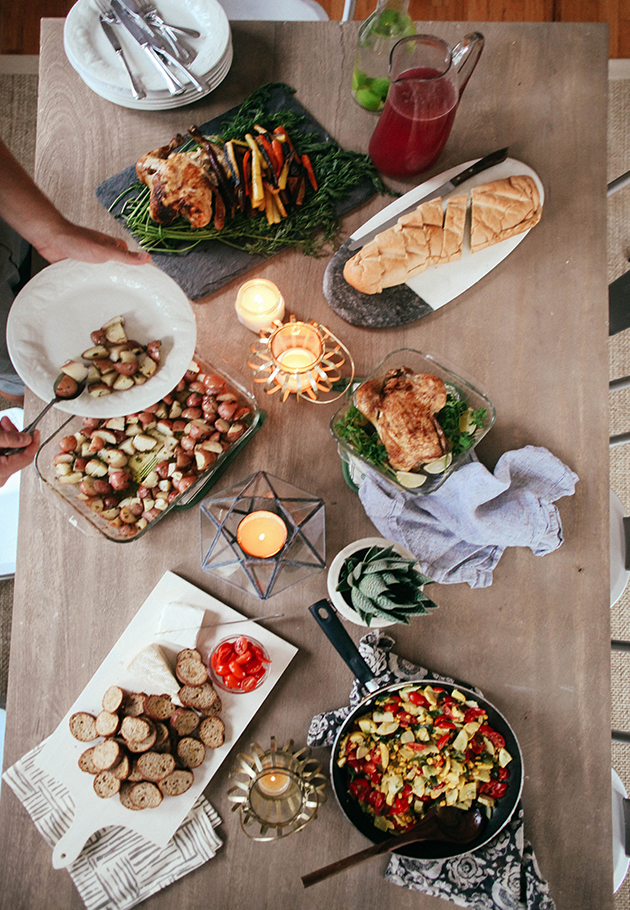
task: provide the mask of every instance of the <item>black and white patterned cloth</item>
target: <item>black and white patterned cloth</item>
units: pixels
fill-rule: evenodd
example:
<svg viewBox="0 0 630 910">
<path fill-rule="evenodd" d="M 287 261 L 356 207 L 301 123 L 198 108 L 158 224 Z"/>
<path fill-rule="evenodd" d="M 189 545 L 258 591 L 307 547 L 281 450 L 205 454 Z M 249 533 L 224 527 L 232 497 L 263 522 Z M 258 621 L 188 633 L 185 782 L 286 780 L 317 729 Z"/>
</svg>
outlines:
<svg viewBox="0 0 630 910">
<path fill-rule="evenodd" d="M 113 826 L 100 830 L 91 836 L 80 855 L 68 868 L 87 910 L 128 910 L 200 866 L 215 855 L 222 843 L 215 830 L 222 820 L 202 794 L 165 848 L 160 848 L 130 829 Z M 74 803 L 66 788 L 39 768 L 36 758 L 44 743 L 31 751 L 5 772 L 3 779 L 12 789 L 25 807 L 46 843 L 52 848 L 69 827 L 74 816 Z"/>
<path fill-rule="evenodd" d="M 541 876 L 532 848 L 524 835 L 523 810 L 519 805 L 510 823 L 486 846 L 469 854 L 444 860 L 416 860 L 392 854 L 385 875 L 385 881 L 450 901 L 458 906 L 482 910 L 554 910 L 555 905 L 550 896 L 548 885 Z M 442 681 L 464 685 L 482 696 L 481 691 L 466 683 L 434 673 L 403 659 L 392 651 L 396 641 L 386 634 L 373 629 L 360 640 L 359 651 L 382 686 L 406 680 Z M 340 725 L 365 695 L 360 683 L 355 679 L 348 706 L 314 716 L 310 726 L 307 740 L 308 746 L 332 746 Z"/>
</svg>

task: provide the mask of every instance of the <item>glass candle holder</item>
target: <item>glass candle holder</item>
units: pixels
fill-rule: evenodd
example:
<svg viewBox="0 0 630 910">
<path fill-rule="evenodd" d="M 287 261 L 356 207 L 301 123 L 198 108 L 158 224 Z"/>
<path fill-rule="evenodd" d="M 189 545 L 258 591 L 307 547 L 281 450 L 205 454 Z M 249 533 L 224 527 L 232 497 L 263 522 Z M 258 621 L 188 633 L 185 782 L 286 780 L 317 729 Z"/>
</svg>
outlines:
<svg viewBox="0 0 630 910">
<path fill-rule="evenodd" d="M 242 753 L 238 757 L 240 766 L 230 775 L 237 782 L 228 792 L 228 798 L 233 804 L 233 811 L 239 811 L 242 830 L 250 838 L 259 841 L 272 841 L 299 831 L 316 816 L 318 807 L 325 799 L 324 791 L 327 781 L 321 771 L 321 765 L 315 763 L 308 748 L 303 748 L 296 751 L 292 740 L 287 741 L 282 748 L 278 748 L 275 737 L 271 737 L 269 750 L 264 750 L 257 742 L 251 745 L 251 754 Z"/>
<path fill-rule="evenodd" d="M 293 393 L 299 398 L 318 403 L 329 403 L 343 396 L 354 378 L 354 363 L 349 351 L 328 329 L 312 320 L 308 323 L 296 320 L 292 315 L 290 321 L 284 325 L 279 322 L 274 323 L 274 328 L 260 331 L 260 341 L 251 344 L 251 355 L 248 364 L 254 371 L 254 382 L 263 384 L 264 391 L 270 395 L 280 391 L 283 403 Z M 342 377 L 341 370 L 346 363 L 352 375 Z"/>
<path fill-rule="evenodd" d="M 235 305 L 236 316 L 244 326 L 252 331 L 257 333 L 262 329 L 270 328 L 276 320 L 280 321 L 284 318 L 285 302 L 277 286 L 272 282 L 266 279 L 258 278 L 246 282 L 239 289 Z"/>
<path fill-rule="evenodd" d="M 205 499 L 200 506 L 202 568 L 207 572 L 261 599 L 265 599 L 325 568 L 325 508 L 323 500 L 265 472 L 259 472 Z"/>
</svg>

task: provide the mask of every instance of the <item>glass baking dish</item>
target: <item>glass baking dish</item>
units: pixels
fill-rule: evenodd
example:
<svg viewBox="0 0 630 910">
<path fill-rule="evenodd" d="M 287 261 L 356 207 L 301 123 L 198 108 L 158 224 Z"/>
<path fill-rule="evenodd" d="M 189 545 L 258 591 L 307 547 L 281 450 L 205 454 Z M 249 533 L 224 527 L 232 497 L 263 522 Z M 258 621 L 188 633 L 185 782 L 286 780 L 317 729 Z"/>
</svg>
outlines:
<svg viewBox="0 0 630 910">
<path fill-rule="evenodd" d="M 454 470 L 465 461 L 476 446 L 492 427 L 496 416 L 494 406 L 485 394 L 479 390 L 471 379 L 463 377 L 457 369 L 440 361 L 432 354 L 404 348 L 393 352 L 383 359 L 365 379 L 355 381 L 344 404 L 337 410 L 330 423 L 330 430 L 337 443 L 345 478 L 351 488 L 357 490 L 365 476 L 378 477 L 407 493 L 422 495 L 437 490 Z M 479 414 L 479 426 L 471 425 L 467 440 L 469 444 L 467 449 L 444 459 L 444 465 L 438 464 L 442 458 L 423 466 L 413 473 L 397 472 L 386 463 L 382 466 L 375 463 L 358 451 L 355 445 L 344 433 L 344 422 L 351 418 L 351 410 L 354 406 L 354 392 L 363 382 L 383 378 L 388 371 L 404 367 L 411 369 L 413 373 L 427 373 L 440 377 L 445 384 L 450 401 L 463 401 L 469 409 Z M 366 419 L 366 431 L 376 436 L 376 431 Z"/>
<path fill-rule="evenodd" d="M 187 379 L 187 388 L 179 392 L 180 396 L 192 394 L 190 383 L 202 381 L 205 375 L 217 376 L 224 380 L 228 391 L 236 397 L 237 409 L 248 408 L 248 413 L 237 419 L 246 429 L 220 453 L 213 453 L 216 459 L 205 469 L 190 467 L 190 471 L 199 470 L 198 474 L 186 489 L 176 495 L 144 525 L 137 527 L 132 523 L 134 530 L 131 534 L 123 528 L 124 537 L 120 534 L 123 523 L 103 519 L 101 511 L 110 514 L 107 502 L 103 508 L 95 500 L 95 496 L 86 497 L 80 482 L 61 483 L 53 459 L 63 453 L 60 441 L 77 433 L 86 433 L 83 418 L 72 416 L 41 444 L 36 456 L 35 466 L 42 488 L 51 492 L 67 514 L 72 524 L 88 534 L 99 534 L 117 543 L 126 543 L 139 539 L 159 521 L 176 509 L 186 509 L 197 503 L 263 423 L 265 414 L 258 407 L 253 395 L 246 389 L 242 381 L 196 353 L 191 368 L 196 364 L 199 368 L 197 377 Z M 139 498 L 137 494 L 143 478 L 147 480 L 153 469 L 165 462 L 172 467 L 159 469 L 167 476 L 159 480 L 170 481 L 178 467 L 168 455 L 169 445 L 161 435 L 157 446 L 164 444 L 164 448 L 156 449 L 157 463 L 150 456 L 155 453 L 138 451 L 127 459 L 126 470 L 134 465 L 130 486 L 119 493 L 112 491 L 111 495 L 117 498 L 119 505 L 113 507 L 113 512 L 123 504 L 130 508 L 129 499 L 134 500 L 134 509 Z M 120 430 L 112 447 L 106 442 L 106 450 L 126 442 L 128 436 L 120 437 Z M 167 408 L 167 423 L 175 399 L 167 404 L 162 398 L 157 404 Z M 179 441 L 190 434 L 188 428 L 174 434 Z M 139 491 L 155 503 L 158 495 L 151 492 Z M 197 418 L 198 424 L 210 420 L 203 412 L 201 417 Z M 189 424 L 193 419 L 177 415 L 178 419 Z M 227 443 L 226 430 L 220 436 L 219 442 Z M 184 398 L 180 403 L 184 412 L 188 402 Z M 106 429 L 107 420 L 102 420 L 99 429 Z M 105 480 L 111 479 L 111 472 L 103 474 Z M 129 419 L 140 415 L 129 415 L 125 420 L 126 425 Z M 76 463 L 75 459 L 70 466 L 73 473 Z M 164 492 L 168 493 L 168 483 L 164 483 Z M 170 423 L 177 425 L 177 420 L 170 419 Z M 98 450 L 90 457 L 99 457 Z M 89 504 L 98 505 L 98 512 Z M 149 427 L 147 434 L 151 432 L 155 428 Z M 191 451 L 193 462 L 196 454 Z M 214 436 L 218 432 L 213 425 Z"/>
</svg>

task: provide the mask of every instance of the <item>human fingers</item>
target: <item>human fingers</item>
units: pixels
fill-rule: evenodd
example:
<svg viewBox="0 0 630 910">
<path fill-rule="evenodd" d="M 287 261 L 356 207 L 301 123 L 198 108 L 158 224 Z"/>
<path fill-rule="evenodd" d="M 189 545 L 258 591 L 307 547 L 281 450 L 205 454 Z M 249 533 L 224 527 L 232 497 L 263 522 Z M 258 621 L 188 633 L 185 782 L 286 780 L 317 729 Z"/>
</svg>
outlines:
<svg viewBox="0 0 630 910">
<path fill-rule="evenodd" d="M 7 416 L 0 418 L 0 448 L 22 448 L 30 444 L 32 437 L 28 434 L 19 431 Z"/>
<path fill-rule="evenodd" d="M 40 443 L 40 435 L 39 431 L 35 431 L 32 436 L 32 441 L 28 444 L 24 450 L 13 455 L 5 456 L 0 456 L 0 487 L 3 486 L 10 476 L 26 467 L 32 462 Z M 31 439 L 27 434 L 19 434 L 24 436 L 28 439 Z"/>
</svg>

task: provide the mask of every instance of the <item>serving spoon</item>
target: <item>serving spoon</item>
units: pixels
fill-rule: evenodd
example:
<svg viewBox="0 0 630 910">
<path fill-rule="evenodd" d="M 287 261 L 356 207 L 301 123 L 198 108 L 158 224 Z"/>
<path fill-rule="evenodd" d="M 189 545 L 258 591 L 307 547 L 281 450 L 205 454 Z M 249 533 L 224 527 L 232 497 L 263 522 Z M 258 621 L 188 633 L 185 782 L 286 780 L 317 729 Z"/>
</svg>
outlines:
<svg viewBox="0 0 630 910">
<path fill-rule="evenodd" d="M 55 404 L 59 401 L 67 401 L 76 399 L 84 390 L 87 380 L 87 375 L 82 381 L 78 381 L 72 377 L 62 372 L 58 375 L 53 384 L 54 397 L 22 432 L 30 435 L 39 422 L 51 408 Z M 23 452 L 26 446 L 19 448 L 14 448 L 8 447 L 0 449 L 0 456 L 9 456 Z"/>
<path fill-rule="evenodd" d="M 373 857 L 392 852 L 400 847 L 423 840 L 442 841 L 465 844 L 474 841 L 480 833 L 487 820 L 478 807 L 467 810 L 459 809 L 453 806 L 441 806 L 430 810 L 418 824 L 403 833 L 330 864 L 302 877 L 302 881 L 305 888 L 345 870 L 353 867 Z"/>
</svg>

